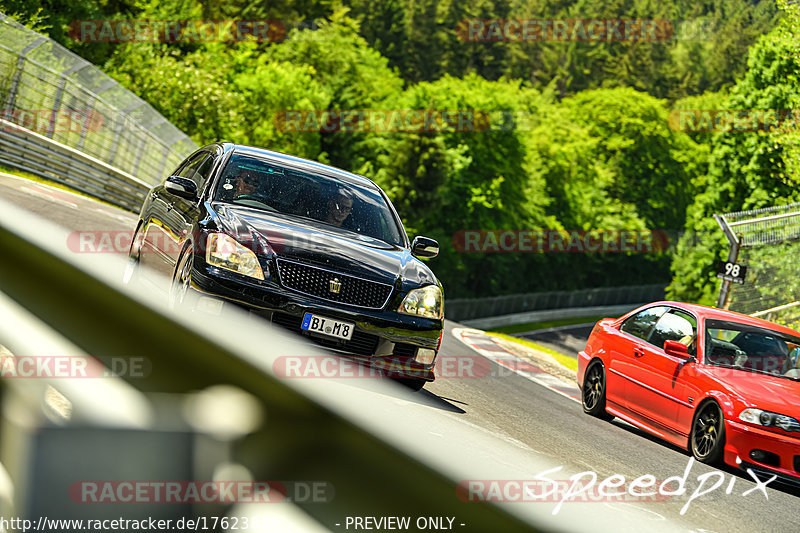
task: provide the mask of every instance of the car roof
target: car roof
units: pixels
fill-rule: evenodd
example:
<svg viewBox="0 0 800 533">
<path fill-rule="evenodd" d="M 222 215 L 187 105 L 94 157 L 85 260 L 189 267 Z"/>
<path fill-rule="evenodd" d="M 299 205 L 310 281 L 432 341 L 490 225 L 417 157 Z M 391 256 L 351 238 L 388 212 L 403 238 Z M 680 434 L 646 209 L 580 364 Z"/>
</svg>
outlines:
<svg viewBox="0 0 800 533">
<path fill-rule="evenodd" d="M 686 303 L 671 301 L 659 301 L 648 305 L 648 307 L 659 305 L 667 305 L 685 309 L 700 317 L 707 319 L 730 321 L 752 326 L 764 328 L 773 330 L 796 336 L 800 335 L 800 332 L 779 324 L 733 311 L 715 308 L 697 304 Z"/>
<path fill-rule="evenodd" d="M 379 192 L 380 188 L 373 181 L 366 177 L 315 161 L 302 158 L 283 153 L 256 147 L 231 143 L 219 143 L 225 151 L 232 150 L 236 154 L 247 155 L 255 157 L 269 159 L 272 161 L 294 169 L 312 173 L 321 174 L 348 182 L 355 185 L 365 186 Z"/>
</svg>

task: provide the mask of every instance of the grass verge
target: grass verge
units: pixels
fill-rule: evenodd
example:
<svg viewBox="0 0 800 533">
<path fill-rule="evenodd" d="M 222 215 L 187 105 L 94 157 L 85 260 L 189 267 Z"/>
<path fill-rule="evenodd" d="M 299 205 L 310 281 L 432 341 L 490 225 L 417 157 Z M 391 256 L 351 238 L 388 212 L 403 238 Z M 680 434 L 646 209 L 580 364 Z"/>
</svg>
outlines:
<svg viewBox="0 0 800 533">
<path fill-rule="evenodd" d="M 588 323 L 595 323 L 605 317 L 600 315 L 599 317 L 586 317 L 572 318 L 557 320 L 546 321 L 512 325 L 499 327 L 494 330 L 510 335 L 554 327 L 573 325 Z"/>
<path fill-rule="evenodd" d="M 486 333 L 491 336 L 495 336 L 521 345 L 533 349 L 549 354 L 561 365 L 573 371 L 577 371 L 577 359 L 569 356 L 564 355 L 554 350 L 550 349 L 528 340 L 516 337 L 500 332 L 491 331 Z"/>
<path fill-rule="evenodd" d="M 38 184 L 43 185 L 77 195 L 106 205 L 114 208 L 129 212 L 123 208 L 100 198 L 93 196 L 64 184 L 19 170 L 9 168 L 4 166 L 0 166 L 0 173 L 6 174 L 30 181 Z"/>
</svg>

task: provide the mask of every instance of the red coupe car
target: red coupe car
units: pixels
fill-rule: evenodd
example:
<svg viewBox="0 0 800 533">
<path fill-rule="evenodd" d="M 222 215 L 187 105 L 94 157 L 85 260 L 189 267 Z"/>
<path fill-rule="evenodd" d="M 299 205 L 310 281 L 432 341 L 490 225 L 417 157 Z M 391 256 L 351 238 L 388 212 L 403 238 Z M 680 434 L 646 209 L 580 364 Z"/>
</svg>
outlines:
<svg viewBox="0 0 800 533">
<path fill-rule="evenodd" d="M 732 466 L 776 475 L 789 482 L 800 483 L 800 333 L 780 325 L 732 312 L 703 306 L 665 301 L 645 305 L 618 319 L 603 319 L 596 324 L 584 349 L 578 355 L 578 382 L 582 392 L 583 409 L 588 414 L 609 420 L 616 416 L 665 440 L 689 450 L 698 461 L 711 464 L 721 460 Z"/>
</svg>

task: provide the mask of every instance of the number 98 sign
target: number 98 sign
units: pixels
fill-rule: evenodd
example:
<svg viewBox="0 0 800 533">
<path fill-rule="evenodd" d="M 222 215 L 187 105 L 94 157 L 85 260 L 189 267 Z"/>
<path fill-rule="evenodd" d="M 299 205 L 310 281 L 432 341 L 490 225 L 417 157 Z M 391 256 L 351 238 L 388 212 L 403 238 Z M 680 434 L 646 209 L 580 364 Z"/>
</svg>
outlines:
<svg viewBox="0 0 800 533">
<path fill-rule="evenodd" d="M 717 276 L 715 277 L 728 281 L 740 284 L 744 283 L 747 267 L 743 265 L 725 261 L 719 261 L 717 268 Z"/>
</svg>

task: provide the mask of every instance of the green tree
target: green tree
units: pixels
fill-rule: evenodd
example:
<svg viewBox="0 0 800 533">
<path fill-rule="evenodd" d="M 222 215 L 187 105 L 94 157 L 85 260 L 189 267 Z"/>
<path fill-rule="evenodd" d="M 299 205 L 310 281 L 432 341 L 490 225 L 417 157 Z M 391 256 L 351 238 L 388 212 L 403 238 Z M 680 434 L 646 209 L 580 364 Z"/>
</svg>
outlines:
<svg viewBox="0 0 800 533">
<path fill-rule="evenodd" d="M 795 162 L 798 156 L 796 127 L 794 121 L 767 131 L 742 129 L 734 123 L 730 131 L 717 132 L 711 139 L 713 149 L 710 157 L 708 174 L 698 179 L 699 194 L 687 214 L 686 232 L 672 266 L 673 280 L 668 294 L 674 298 L 711 304 L 716 300 L 718 282 L 714 275 L 715 262 L 727 256 L 727 242 L 722 238 L 712 215 L 786 204 L 800 200 L 797 185 L 799 176 Z M 792 110 L 798 103 L 800 63 L 796 54 L 796 43 L 782 27 L 761 38 L 750 52 L 747 73 L 732 90 L 725 107 L 752 117 L 760 111 Z"/>
<path fill-rule="evenodd" d="M 355 111 L 381 109 L 385 101 L 402 91 L 403 82 L 394 70 L 389 67 L 387 59 L 370 47 L 360 35 L 358 23 L 347 16 L 346 10 L 340 9 L 331 15 L 330 20 L 321 22 L 316 29 L 304 29 L 291 32 L 285 41 L 269 47 L 265 52 L 271 60 L 306 66 L 313 70 L 315 80 L 331 95 L 326 107 L 320 107 L 317 111 Z M 350 131 L 324 133 L 321 138 L 323 150 L 329 154 L 330 160 L 335 165 L 351 169 L 360 167 L 363 163 L 360 146 L 366 140 L 363 134 Z"/>
<path fill-rule="evenodd" d="M 442 120 L 445 112 L 460 113 L 464 121 L 452 119 L 449 126 L 443 122 L 434 131 L 400 132 L 374 136 L 368 146 L 372 155 L 362 169 L 389 192 L 402 216 L 415 232 L 420 232 L 438 239 L 442 245 L 440 257 L 431 262 L 445 282 L 450 297 L 495 294 L 513 291 L 515 286 L 534 285 L 533 281 L 518 274 L 523 269 L 522 256 L 510 254 L 463 253 L 457 248 L 459 236 L 464 230 L 525 229 L 558 227 L 554 217 L 545 216 L 547 198 L 542 194 L 543 182 L 532 181 L 522 166 L 525 157 L 524 132 L 509 118 L 532 114 L 551 98 L 512 80 L 488 81 L 476 75 L 469 75 L 461 79 L 446 76 L 435 82 L 416 84 L 385 104 L 387 109 L 427 111 Z"/>
<path fill-rule="evenodd" d="M 670 129 L 665 103 L 646 94 L 629 89 L 600 89 L 583 92 L 542 109 L 527 139 L 526 171 L 531 178 L 545 181 L 545 195 L 551 199 L 548 210 L 568 230 L 595 230 L 656 231 L 673 237 L 682 226 L 686 210 L 696 191 L 693 182 L 697 173 L 703 172 L 706 150 L 692 141 L 687 134 Z M 668 276 L 670 257 L 657 247 L 652 254 L 637 253 L 576 254 L 551 259 L 562 266 L 554 278 L 562 288 L 655 282 Z"/>
<path fill-rule="evenodd" d="M 603 228 L 659 229 L 674 230 L 681 228 L 687 209 L 696 191 L 691 179 L 703 169 L 704 147 L 696 144 L 685 133 L 671 130 L 665 103 L 646 94 L 629 89 L 599 89 L 582 92 L 544 110 L 539 122 L 530 135 L 527 166 L 529 174 L 542 176 L 552 199 L 551 212 L 557 213 L 562 222 L 578 229 Z"/>
</svg>

